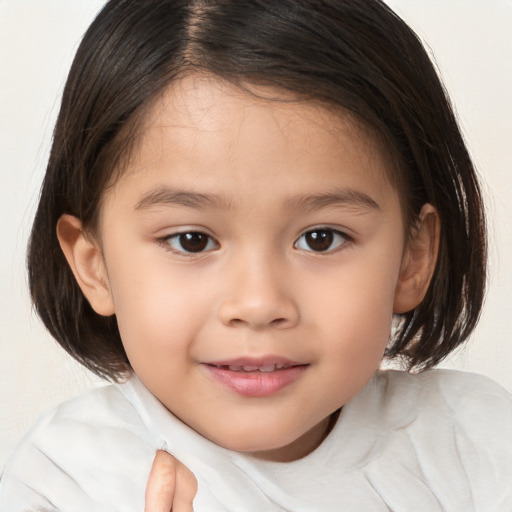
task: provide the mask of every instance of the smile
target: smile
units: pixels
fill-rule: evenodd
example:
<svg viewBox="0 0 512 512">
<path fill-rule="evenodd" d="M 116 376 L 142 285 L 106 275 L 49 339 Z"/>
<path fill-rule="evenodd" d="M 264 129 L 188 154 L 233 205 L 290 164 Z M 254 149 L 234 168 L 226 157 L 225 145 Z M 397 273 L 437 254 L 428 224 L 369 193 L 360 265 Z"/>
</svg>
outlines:
<svg viewBox="0 0 512 512">
<path fill-rule="evenodd" d="M 229 390 L 246 397 L 263 397 L 275 395 L 301 378 L 309 364 L 291 362 L 283 359 L 277 360 L 242 360 L 205 363 L 204 366 L 213 379 Z"/>
<path fill-rule="evenodd" d="M 226 369 L 237 372 L 257 372 L 268 373 L 288 368 L 294 365 L 280 364 L 273 364 L 269 365 L 260 366 L 246 365 L 215 365 L 216 367 Z"/>
</svg>

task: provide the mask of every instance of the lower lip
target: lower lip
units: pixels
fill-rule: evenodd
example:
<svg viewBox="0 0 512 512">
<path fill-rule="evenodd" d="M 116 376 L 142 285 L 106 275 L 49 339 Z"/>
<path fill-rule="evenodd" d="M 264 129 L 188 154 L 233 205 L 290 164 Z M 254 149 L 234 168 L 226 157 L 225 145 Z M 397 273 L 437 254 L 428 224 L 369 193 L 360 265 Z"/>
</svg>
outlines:
<svg viewBox="0 0 512 512">
<path fill-rule="evenodd" d="M 233 371 L 225 368 L 209 365 L 205 365 L 206 368 L 213 377 L 222 384 L 239 394 L 248 397 L 264 397 L 276 394 L 300 378 L 303 373 L 306 369 L 308 365 L 301 365 L 269 372 L 253 372 Z"/>
</svg>

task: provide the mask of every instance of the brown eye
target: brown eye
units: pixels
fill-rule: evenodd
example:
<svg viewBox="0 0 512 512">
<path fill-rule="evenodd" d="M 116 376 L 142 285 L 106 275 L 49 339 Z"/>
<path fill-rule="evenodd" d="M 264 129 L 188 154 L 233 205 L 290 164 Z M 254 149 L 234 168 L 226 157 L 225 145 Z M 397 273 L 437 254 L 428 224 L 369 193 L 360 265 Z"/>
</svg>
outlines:
<svg viewBox="0 0 512 512">
<path fill-rule="evenodd" d="M 342 233 L 338 231 L 330 229 L 315 229 L 307 232 L 299 238 L 295 245 L 297 249 L 316 252 L 326 252 L 337 248 L 347 242 L 347 237 Z"/>
<path fill-rule="evenodd" d="M 321 230 L 306 233 L 305 238 L 306 243 L 311 249 L 315 251 L 322 252 L 327 250 L 331 247 L 333 239 L 333 233 L 329 231 Z"/>
<path fill-rule="evenodd" d="M 166 239 L 167 242 L 174 251 L 184 253 L 199 253 L 216 248 L 217 245 L 210 236 L 200 232 L 188 232 L 184 233 L 180 233 L 172 236 Z"/>
</svg>

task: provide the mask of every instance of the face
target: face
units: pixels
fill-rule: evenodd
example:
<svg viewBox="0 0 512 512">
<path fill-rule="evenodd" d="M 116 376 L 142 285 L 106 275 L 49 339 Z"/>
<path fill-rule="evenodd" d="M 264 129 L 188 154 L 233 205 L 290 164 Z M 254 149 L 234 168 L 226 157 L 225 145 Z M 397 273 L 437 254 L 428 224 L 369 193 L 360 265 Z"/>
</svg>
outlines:
<svg viewBox="0 0 512 512">
<path fill-rule="evenodd" d="M 224 447 L 272 460 L 293 460 L 313 450 L 325 435 L 330 416 L 361 390 L 377 368 L 386 346 L 404 258 L 404 228 L 398 196 L 388 179 L 390 164 L 378 146 L 348 115 L 332 113 L 313 103 L 263 100 L 212 77 L 187 77 L 167 91 L 147 116 L 141 138 L 124 173 L 103 199 L 98 235 L 105 281 L 127 355 L 135 372 L 154 395 L 181 420 L 207 438 Z"/>
</svg>

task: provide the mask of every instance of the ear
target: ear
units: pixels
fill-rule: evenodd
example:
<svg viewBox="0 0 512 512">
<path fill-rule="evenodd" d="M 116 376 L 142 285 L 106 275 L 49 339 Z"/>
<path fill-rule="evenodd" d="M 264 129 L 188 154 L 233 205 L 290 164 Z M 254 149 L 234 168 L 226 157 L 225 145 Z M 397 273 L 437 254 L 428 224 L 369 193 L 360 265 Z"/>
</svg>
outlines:
<svg viewBox="0 0 512 512">
<path fill-rule="evenodd" d="M 79 219 L 64 213 L 57 222 L 57 235 L 61 248 L 79 286 L 93 309 L 102 316 L 109 316 L 114 314 L 114 305 L 102 252 L 99 244 L 86 234 Z"/>
<path fill-rule="evenodd" d="M 394 313 L 406 313 L 419 305 L 425 296 L 436 265 L 439 244 L 440 230 L 440 224 L 437 212 L 431 204 L 425 204 L 421 210 L 417 225 L 413 227 L 403 258 L 394 301 Z"/>
</svg>

